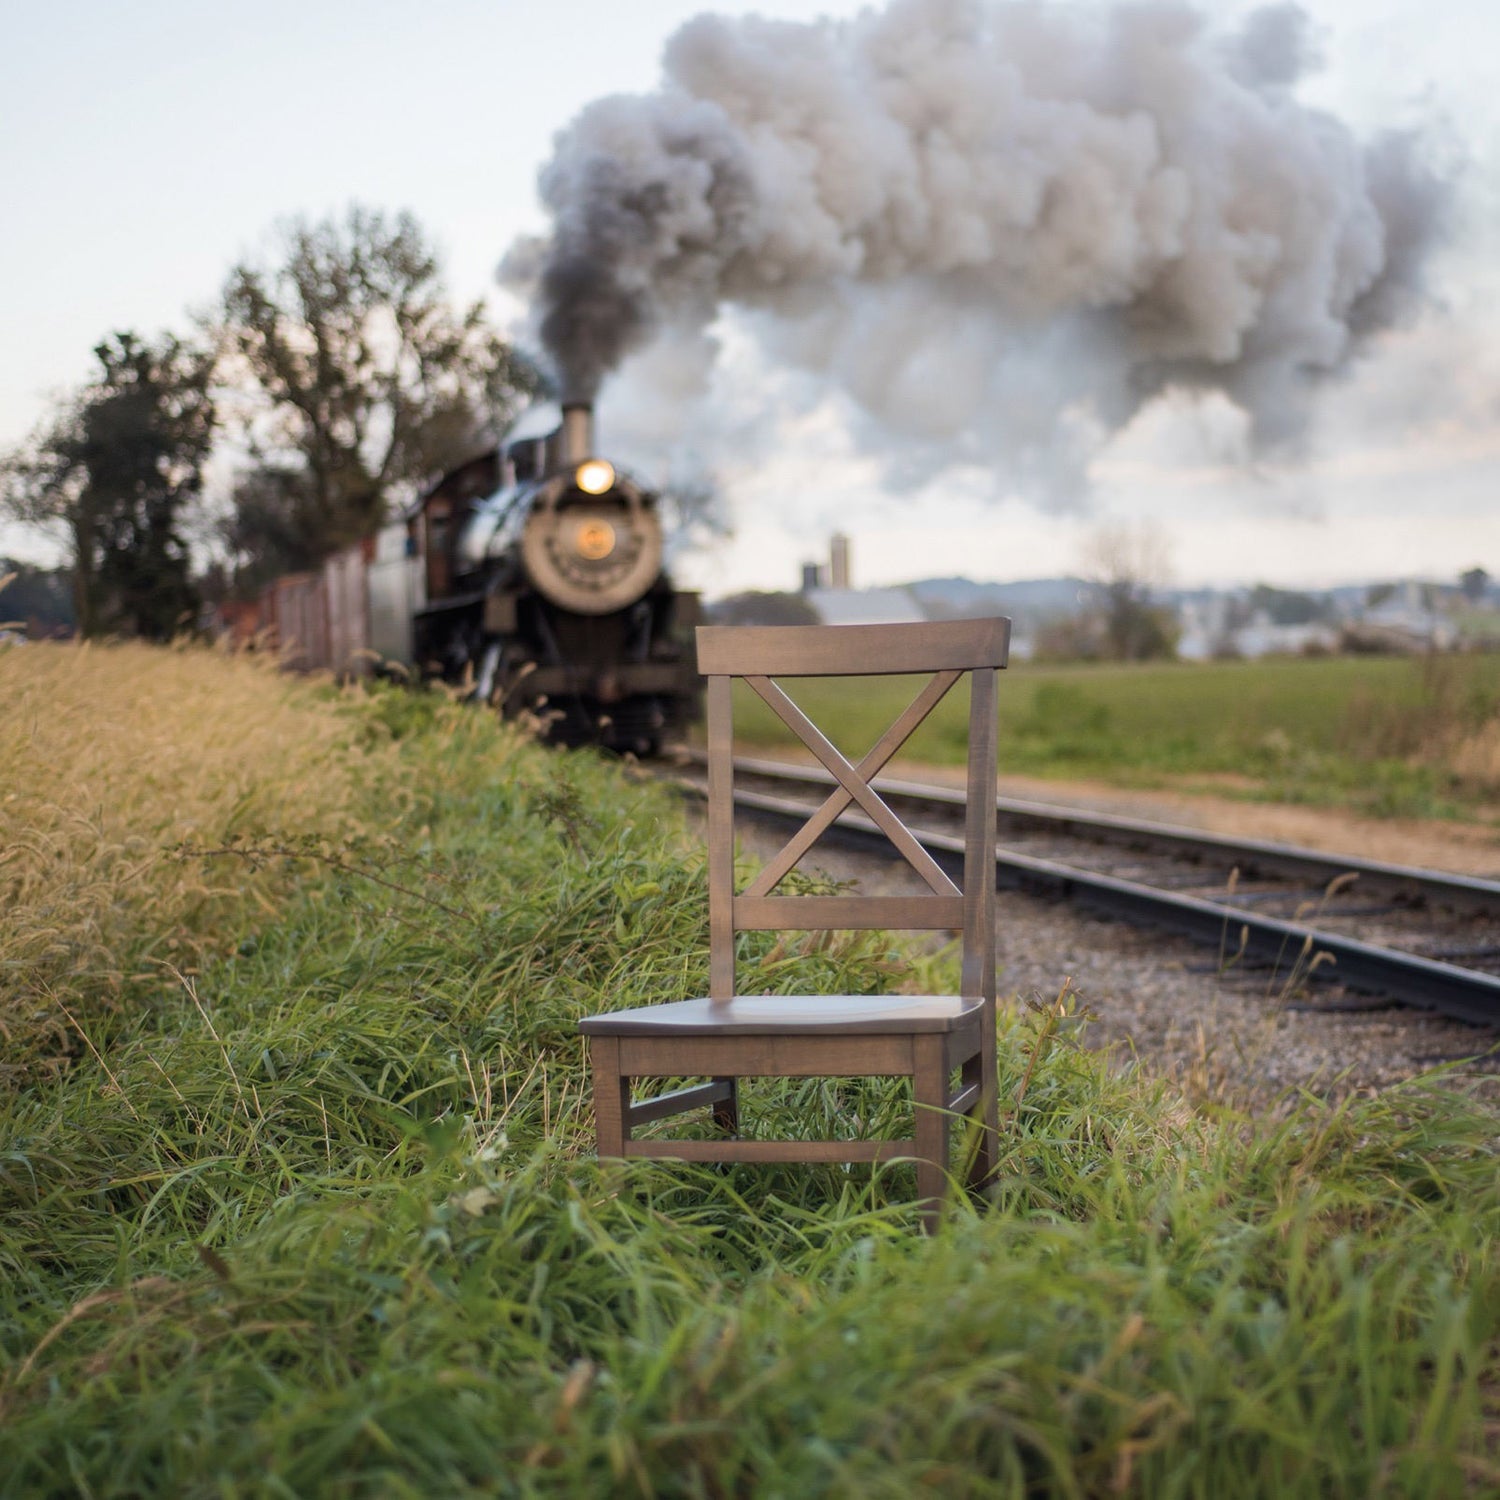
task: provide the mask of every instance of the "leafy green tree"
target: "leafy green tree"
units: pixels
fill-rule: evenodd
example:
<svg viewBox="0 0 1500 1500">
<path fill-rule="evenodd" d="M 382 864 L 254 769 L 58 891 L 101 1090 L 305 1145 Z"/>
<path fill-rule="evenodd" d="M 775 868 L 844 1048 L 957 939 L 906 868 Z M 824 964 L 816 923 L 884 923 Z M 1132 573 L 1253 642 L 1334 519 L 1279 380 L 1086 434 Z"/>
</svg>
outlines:
<svg viewBox="0 0 1500 1500">
<path fill-rule="evenodd" d="M 381 524 L 393 502 L 412 494 L 422 482 L 474 453 L 542 384 L 536 370 L 488 325 L 482 301 L 456 313 L 443 292 L 438 258 L 409 212 L 393 217 L 356 205 L 342 219 L 294 220 L 280 227 L 274 265 L 235 265 L 224 290 L 219 328 L 222 376 L 251 397 L 241 425 L 253 466 L 237 488 L 228 539 L 240 565 L 264 573 L 314 565 L 333 550 L 370 534 Z"/>
<path fill-rule="evenodd" d="M 95 347 L 100 372 L 29 442 L 0 460 L 0 508 L 10 517 L 54 535 L 71 554 L 76 626 L 85 637 L 114 629 L 163 640 L 190 622 L 197 606 L 184 527 L 188 513 L 202 500 L 203 476 L 217 421 L 211 386 L 213 355 L 168 335 L 152 346 L 131 332 L 117 332 Z"/>
<path fill-rule="evenodd" d="M 1471 603 L 1477 603 L 1484 598 L 1490 583 L 1489 573 L 1482 567 L 1476 566 L 1460 574 L 1460 587 L 1465 599 Z"/>
</svg>

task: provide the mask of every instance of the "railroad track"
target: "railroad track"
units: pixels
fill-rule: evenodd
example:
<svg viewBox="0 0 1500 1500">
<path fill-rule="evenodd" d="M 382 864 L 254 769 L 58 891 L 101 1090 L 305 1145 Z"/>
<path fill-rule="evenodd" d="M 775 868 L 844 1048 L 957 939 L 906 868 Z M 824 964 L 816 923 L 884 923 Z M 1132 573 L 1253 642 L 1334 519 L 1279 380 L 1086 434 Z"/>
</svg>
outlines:
<svg viewBox="0 0 1500 1500">
<path fill-rule="evenodd" d="M 1000 840 L 995 872 L 998 886 L 1068 900 L 1091 912 L 1186 935 L 1216 950 L 1220 961 L 1256 963 L 1296 972 L 1324 994 L 1348 991 L 1352 997 L 1326 1003 L 1353 1009 L 1390 1001 L 1431 1009 L 1471 1023 L 1500 1027 L 1500 881 L 1453 875 L 1044 804 L 1001 798 L 998 803 Z M 825 772 L 772 761 L 736 759 L 735 796 L 740 807 L 772 820 L 801 820 L 834 782 Z M 874 784 L 938 860 L 956 867 L 961 853 L 962 792 L 891 778 L 878 778 Z M 861 814 L 845 813 L 835 827 L 839 839 L 888 849 L 884 834 Z M 702 755 L 687 750 L 684 764 L 702 766 Z"/>
</svg>

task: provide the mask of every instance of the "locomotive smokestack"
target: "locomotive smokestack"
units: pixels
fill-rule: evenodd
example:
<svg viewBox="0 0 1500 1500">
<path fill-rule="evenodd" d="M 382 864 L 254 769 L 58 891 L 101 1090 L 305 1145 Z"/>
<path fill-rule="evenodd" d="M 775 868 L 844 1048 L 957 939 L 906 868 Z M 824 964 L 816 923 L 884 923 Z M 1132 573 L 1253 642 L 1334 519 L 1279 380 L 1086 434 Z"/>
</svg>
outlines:
<svg viewBox="0 0 1500 1500">
<path fill-rule="evenodd" d="M 576 465 L 593 455 L 593 406 L 586 402 L 567 402 L 562 407 L 561 462 L 565 465 Z"/>
</svg>

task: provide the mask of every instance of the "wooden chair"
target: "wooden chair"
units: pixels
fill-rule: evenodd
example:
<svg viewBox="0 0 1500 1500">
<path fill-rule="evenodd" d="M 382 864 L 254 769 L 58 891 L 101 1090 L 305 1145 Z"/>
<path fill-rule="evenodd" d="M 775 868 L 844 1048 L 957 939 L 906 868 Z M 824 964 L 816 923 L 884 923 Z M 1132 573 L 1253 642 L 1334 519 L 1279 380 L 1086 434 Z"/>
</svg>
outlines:
<svg viewBox="0 0 1500 1500">
<path fill-rule="evenodd" d="M 820 627 L 704 627 L 697 630 L 699 668 L 708 678 L 708 822 L 710 926 L 710 995 L 585 1018 L 579 1027 L 590 1039 L 599 1156 L 715 1161 L 880 1162 L 914 1157 L 925 1226 L 935 1226 L 947 1176 L 951 1117 L 966 1114 L 980 1127 L 968 1180 L 977 1185 L 994 1171 L 997 1128 L 994 945 L 996 769 L 996 672 L 1008 662 L 1009 620 L 993 618 L 921 624 Z M 774 996 L 737 994 L 734 938 L 741 929 L 961 929 L 961 994 L 915 996 Z M 798 833 L 741 893 L 734 892 L 732 679 L 741 678 L 770 706 L 836 779 L 837 786 Z M 869 783 L 957 681 L 970 675 L 967 803 L 963 890 L 957 888 Z M 915 1138 L 843 1141 L 742 1139 L 739 1135 L 737 1080 L 745 1076 L 828 1077 L 911 1076 L 915 1113 Z M 929 891 L 911 896 L 775 895 L 777 885 L 851 801 L 879 826 L 920 875 Z M 932 673 L 913 701 L 858 764 L 851 764 L 784 693 L 774 678 Z M 634 1127 L 698 1108 L 710 1108 L 717 1136 L 704 1140 L 640 1139 Z M 711 1080 L 636 1102 L 632 1079 L 696 1077 Z"/>
</svg>

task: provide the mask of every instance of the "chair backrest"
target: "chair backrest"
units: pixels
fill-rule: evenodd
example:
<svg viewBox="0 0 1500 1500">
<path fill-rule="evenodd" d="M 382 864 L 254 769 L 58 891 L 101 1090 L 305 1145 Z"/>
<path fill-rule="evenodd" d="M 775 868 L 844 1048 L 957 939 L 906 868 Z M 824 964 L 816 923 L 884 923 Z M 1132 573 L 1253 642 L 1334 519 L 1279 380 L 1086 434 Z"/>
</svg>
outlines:
<svg viewBox="0 0 1500 1500">
<path fill-rule="evenodd" d="M 996 672 L 1007 665 L 1010 621 L 997 617 L 916 624 L 790 627 L 700 627 L 697 631 L 698 668 L 707 678 L 711 999 L 726 1000 L 735 995 L 734 933 L 746 929 L 943 928 L 962 930 L 964 995 L 993 999 L 996 783 Z M 836 787 L 787 845 L 741 893 L 734 890 L 732 682 L 739 677 L 776 713 L 835 779 Z M 966 674 L 971 681 L 963 888 L 956 887 L 869 784 L 958 680 Z M 776 896 L 775 887 L 851 802 L 872 819 L 921 876 L 929 891 L 913 896 Z M 857 764 L 845 757 L 778 686 L 774 678 L 925 674 L 931 675 L 911 703 Z"/>
</svg>

